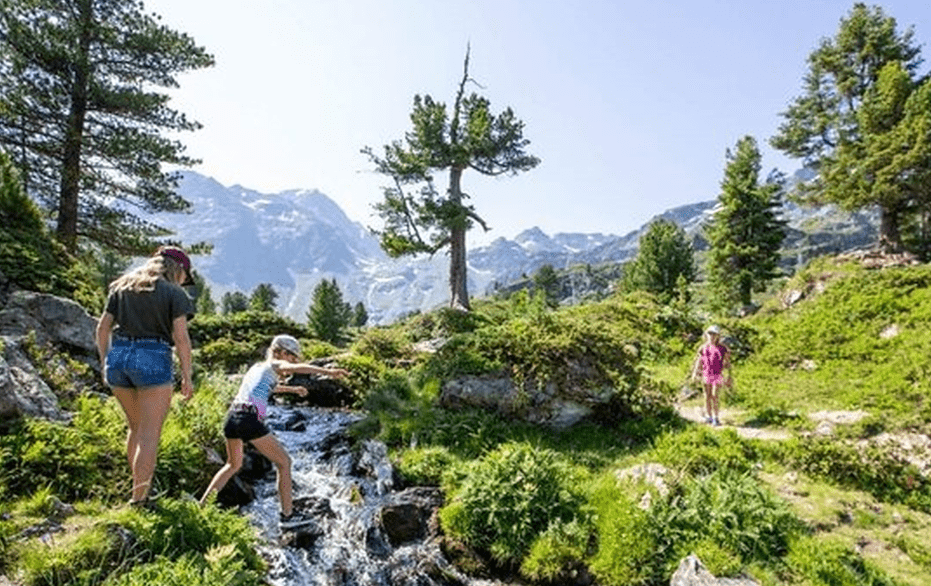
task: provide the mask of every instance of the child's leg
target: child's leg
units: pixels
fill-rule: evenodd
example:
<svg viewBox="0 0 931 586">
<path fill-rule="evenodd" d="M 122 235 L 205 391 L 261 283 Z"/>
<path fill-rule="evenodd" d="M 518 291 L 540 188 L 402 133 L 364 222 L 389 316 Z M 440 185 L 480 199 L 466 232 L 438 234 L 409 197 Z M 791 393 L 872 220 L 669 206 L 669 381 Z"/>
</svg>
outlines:
<svg viewBox="0 0 931 586">
<path fill-rule="evenodd" d="M 226 438 L 226 444 L 227 460 L 223 467 L 215 474 L 204 494 L 200 500 L 201 505 L 205 504 L 210 494 L 215 491 L 220 491 L 233 476 L 240 470 L 243 460 L 243 441 L 239 439 Z"/>
<path fill-rule="evenodd" d="M 272 434 L 268 434 L 252 441 L 253 445 L 276 466 L 277 472 L 278 487 L 281 511 L 285 516 L 289 516 L 292 512 L 291 458 L 283 447 Z"/>
<path fill-rule="evenodd" d="M 714 416 L 713 407 L 713 388 L 712 384 L 708 383 L 704 383 L 705 405 L 706 418 L 710 419 Z"/>
<path fill-rule="evenodd" d="M 719 418 L 719 401 L 720 387 L 717 383 L 711 384 L 711 398 L 713 413 L 713 419 L 717 422 Z"/>
</svg>

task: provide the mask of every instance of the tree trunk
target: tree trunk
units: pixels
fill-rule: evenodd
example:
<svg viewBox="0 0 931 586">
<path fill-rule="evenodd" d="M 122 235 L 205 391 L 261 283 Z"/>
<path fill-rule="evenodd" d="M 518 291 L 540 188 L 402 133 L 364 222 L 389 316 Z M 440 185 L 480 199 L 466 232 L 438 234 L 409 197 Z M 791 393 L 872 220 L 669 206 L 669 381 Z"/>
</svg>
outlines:
<svg viewBox="0 0 931 586">
<path fill-rule="evenodd" d="M 902 248 L 899 222 L 900 218 L 899 209 L 894 207 L 881 206 L 880 211 L 881 215 L 879 233 L 879 246 L 882 252 L 887 253 L 895 253 L 900 252 Z"/>
<path fill-rule="evenodd" d="M 463 209 L 461 214 L 451 223 L 450 232 L 450 271 L 449 275 L 450 293 L 450 307 L 455 309 L 470 311 L 469 297 L 467 289 L 466 234 L 467 217 Z M 450 168 L 449 191 L 450 200 L 461 210 L 461 203 L 462 197 L 460 184 L 462 169 L 455 167 Z"/>
<path fill-rule="evenodd" d="M 74 78 L 72 82 L 70 111 L 66 123 L 63 158 L 62 163 L 57 224 L 56 230 L 59 240 L 73 253 L 77 247 L 77 235 L 80 183 L 82 142 L 87 109 L 90 69 L 88 64 L 92 16 L 89 4 L 79 3 L 81 13 L 78 20 L 81 28 L 80 56 L 75 65 Z"/>
</svg>

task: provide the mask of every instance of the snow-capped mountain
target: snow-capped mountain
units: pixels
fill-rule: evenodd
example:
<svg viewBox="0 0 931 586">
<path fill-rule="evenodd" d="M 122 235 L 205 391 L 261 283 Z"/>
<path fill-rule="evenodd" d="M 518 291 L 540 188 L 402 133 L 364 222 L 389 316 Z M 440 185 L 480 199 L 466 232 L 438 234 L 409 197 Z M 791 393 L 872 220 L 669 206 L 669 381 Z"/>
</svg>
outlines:
<svg viewBox="0 0 931 586">
<path fill-rule="evenodd" d="M 363 302 L 372 324 L 388 323 L 413 311 L 433 309 L 448 302 L 448 257 L 443 251 L 431 257 L 391 259 L 381 251 L 376 237 L 360 224 L 350 220 L 336 203 L 317 190 L 291 190 L 268 195 L 236 185 L 228 187 L 192 171 L 183 173 L 179 194 L 193 205 L 191 214 L 164 214 L 146 218 L 175 232 L 176 238 L 186 243 L 209 242 L 214 246 L 212 254 L 194 257 L 195 269 L 209 281 L 215 301 L 232 289 L 249 294 L 259 283 L 270 283 L 278 293 L 281 312 L 298 321 L 304 321 L 314 289 L 322 279 L 335 279 L 347 303 Z M 502 238 L 468 251 L 469 294 L 480 297 L 537 272 L 545 263 L 559 269 L 581 264 L 619 263 L 632 259 L 648 224 L 624 236 L 576 233 L 548 235 L 534 226 L 510 240 Z M 785 209 L 790 228 L 786 244 L 797 251 L 799 263 L 808 255 L 863 246 L 875 239 L 876 214 L 850 214 L 827 208 L 811 211 L 788 205 Z M 713 211 L 714 200 L 673 208 L 658 216 L 677 222 L 701 246 L 700 227 Z"/>
</svg>

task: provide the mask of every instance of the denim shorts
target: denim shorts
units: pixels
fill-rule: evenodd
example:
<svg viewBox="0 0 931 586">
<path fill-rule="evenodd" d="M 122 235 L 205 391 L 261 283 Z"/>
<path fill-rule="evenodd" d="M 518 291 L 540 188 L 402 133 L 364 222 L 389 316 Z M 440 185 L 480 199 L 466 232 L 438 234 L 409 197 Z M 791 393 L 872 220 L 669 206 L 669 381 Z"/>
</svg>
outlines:
<svg viewBox="0 0 931 586">
<path fill-rule="evenodd" d="M 257 409 L 253 406 L 242 406 L 236 405 L 229 410 L 224 425 L 224 436 L 229 439 L 240 439 L 244 441 L 251 441 L 269 434 L 270 431 L 263 421 L 259 419 Z"/>
<path fill-rule="evenodd" d="M 112 387 L 139 389 L 149 387 L 163 386 L 173 381 L 172 347 L 166 342 L 158 339 L 132 339 L 113 337 L 106 359 L 106 383 Z"/>
</svg>

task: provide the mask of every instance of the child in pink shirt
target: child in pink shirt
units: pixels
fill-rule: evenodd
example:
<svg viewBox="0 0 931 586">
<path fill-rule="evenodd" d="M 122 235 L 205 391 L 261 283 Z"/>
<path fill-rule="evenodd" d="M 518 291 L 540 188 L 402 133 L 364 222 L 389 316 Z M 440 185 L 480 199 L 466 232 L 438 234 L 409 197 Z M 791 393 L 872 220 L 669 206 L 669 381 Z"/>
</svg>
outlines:
<svg viewBox="0 0 931 586">
<path fill-rule="evenodd" d="M 707 416 L 706 421 L 716 426 L 720 425 L 719 414 L 719 388 L 724 385 L 731 386 L 730 367 L 730 351 L 720 340 L 720 329 L 715 324 L 706 329 L 705 336 L 706 340 L 699 349 L 691 373 L 691 378 L 693 382 L 697 377 L 699 366 L 702 370 Z M 728 377 L 723 376 L 726 368 L 728 372 Z"/>
</svg>

